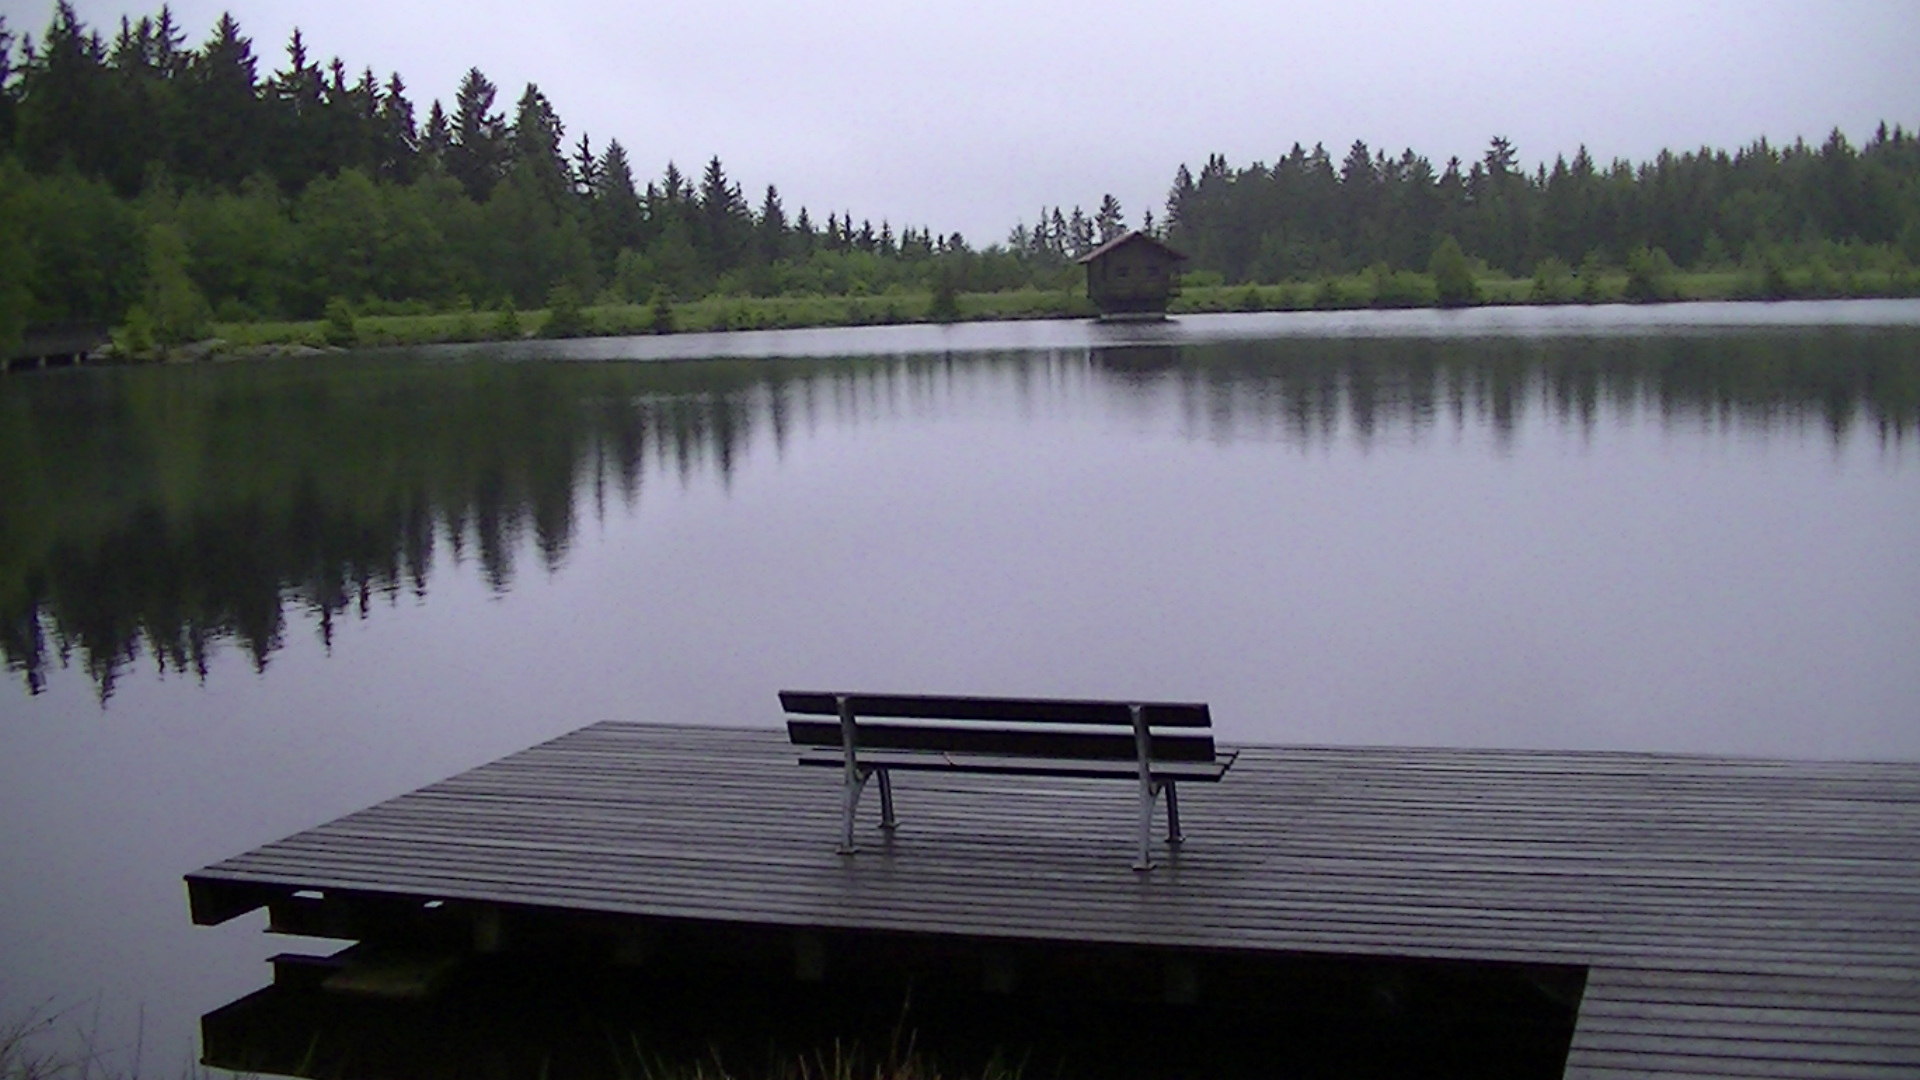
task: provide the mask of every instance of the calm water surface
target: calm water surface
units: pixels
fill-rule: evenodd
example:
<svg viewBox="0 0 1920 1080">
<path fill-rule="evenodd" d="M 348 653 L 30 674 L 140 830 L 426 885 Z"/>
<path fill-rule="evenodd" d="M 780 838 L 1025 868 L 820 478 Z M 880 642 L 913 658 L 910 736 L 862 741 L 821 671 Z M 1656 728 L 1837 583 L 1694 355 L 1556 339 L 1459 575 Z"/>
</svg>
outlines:
<svg viewBox="0 0 1920 1080">
<path fill-rule="evenodd" d="M 1227 740 L 1649 750 L 1830 758 L 1920 759 L 1920 306 L 1896 303 L 1198 319 L 1124 331 L 1051 324 L 581 342 L 176 369 L 65 372 L 0 380 L 0 634 L 12 685 L 0 688 L 0 1020 L 48 1003 L 88 1022 L 101 1046 L 167 1074 L 191 1056 L 196 1017 L 265 981 L 260 921 L 190 928 L 182 873 L 600 718 L 774 727 L 777 689 L 797 685 L 962 693 L 1207 699 Z"/>
</svg>

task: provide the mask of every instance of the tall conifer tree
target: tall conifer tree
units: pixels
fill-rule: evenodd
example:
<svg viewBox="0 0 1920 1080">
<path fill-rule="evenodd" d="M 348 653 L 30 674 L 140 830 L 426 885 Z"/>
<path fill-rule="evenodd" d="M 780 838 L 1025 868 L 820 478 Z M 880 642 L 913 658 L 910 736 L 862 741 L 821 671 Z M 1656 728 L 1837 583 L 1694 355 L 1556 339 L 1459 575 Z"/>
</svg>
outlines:
<svg viewBox="0 0 1920 1080">
<path fill-rule="evenodd" d="M 591 195 L 591 243 L 604 275 L 611 276 L 616 261 L 623 250 L 641 250 L 645 245 L 645 211 L 634 181 L 625 150 L 618 140 L 610 140 L 596 167 Z"/>
<path fill-rule="evenodd" d="M 502 114 L 493 110 L 497 88 L 475 67 L 468 71 L 457 90 L 451 143 L 447 151 L 448 172 L 461 183 L 470 197 L 477 201 L 485 201 L 501 177 L 508 155 L 507 134 Z"/>
<path fill-rule="evenodd" d="M 444 171 L 448 164 L 448 154 L 452 144 L 452 135 L 446 115 L 439 100 L 435 99 L 431 105 L 427 121 L 421 129 L 419 137 L 419 166 L 422 171 Z"/>
<path fill-rule="evenodd" d="M 182 165 L 189 177 L 222 186 L 233 186 L 263 164 L 262 115 L 258 97 L 256 62 L 250 42 L 230 14 L 223 14 L 208 41 L 192 56 L 186 67 L 182 97 L 184 123 Z"/>
<path fill-rule="evenodd" d="M 1104 243 L 1123 235 L 1125 231 L 1124 216 L 1120 203 L 1111 193 L 1104 195 L 1093 222 L 1097 233 L 1097 242 Z"/>
<path fill-rule="evenodd" d="M 415 175 L 419 148 L 419 137 L 412 104 L 405 95 L 406 87 L 400 75 L 395 71 L 390 76 L 383 93 L 379 95 L 374 126 L 375 134 L 374 164 L 379 178 L 402 184 L 411 182 Z"/>
</svg>

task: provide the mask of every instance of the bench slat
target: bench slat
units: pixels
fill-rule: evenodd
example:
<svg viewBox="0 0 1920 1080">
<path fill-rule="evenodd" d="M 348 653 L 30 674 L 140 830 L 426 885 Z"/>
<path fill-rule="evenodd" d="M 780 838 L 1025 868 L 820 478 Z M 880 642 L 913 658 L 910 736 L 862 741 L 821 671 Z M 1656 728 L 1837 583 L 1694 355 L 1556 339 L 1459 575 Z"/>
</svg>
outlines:
<svg viewBox="0 0 1920 1080">
<path fill-rule="evenodd" d="M 860 752 L 859 761 L 875 767 L 904 771 L 918 770 L 1031 775 L 1070 778 L 1129 778 L 1138 775 L 1136 762 L 1092 761 L 962 754 L 935 754 L 893 751 Z M 1218 782 L 1233 762 L 1237 751 L 1223 751 L 1214 762 L 1154 761 L 1149 770 L 1155 778 L 1191 782 Z M 801 750 L 798 760 L 803 765 L 841 768 L 844 760 L 838 751 L 819 748 Z"/>
<path fill-rule="evenodd" d="M 857 725 L 857 756 L 864 762 L 870 749 L 1080 759 L 1137 763 L 1137 749 L 1132 732 L 1027 730 L 962 726 L 916 726 L 862 720 Z M 1150 753 L 1152 761 L 1213 761 L 1217 749 L 1210 733 L 1178 734 L 1155 733 L 1150 736 Z M 787 728 L 793 744 L 841 749 L 843 736 L 838 721 L 789 719 Z"/>
<path fill-rule="evenodd" d="M 1129 702 L 915 695 L 847 694 L 854 711 L 859 718 L 921 719 L 1018 723 L 1022 722 L 1132 726 Z M 1156 727 L 1212 727 L 1207 703 L 1143 702 L 1143 709 L 1148 725 Z M 789 714 L 838 717 L 836 692 L 780 691 L 782 706 Z"/>
</svg>

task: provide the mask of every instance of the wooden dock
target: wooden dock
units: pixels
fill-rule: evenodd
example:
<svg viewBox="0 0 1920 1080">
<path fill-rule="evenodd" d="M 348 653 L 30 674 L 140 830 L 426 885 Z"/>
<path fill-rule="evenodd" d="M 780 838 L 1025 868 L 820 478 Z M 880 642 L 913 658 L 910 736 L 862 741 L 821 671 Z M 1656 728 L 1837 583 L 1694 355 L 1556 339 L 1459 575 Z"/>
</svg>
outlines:
<svg viewBox="0 0 1920 1080">
<path fill-rule="evenodd" d="M 902 828 L 886 839 L 863 808 L 861 854 L 838 856 L 839 780 L 826 770 L 800 769 L 783 731 L 601 723 L 188 875 L 194 921 L 213 924 L 265 905 L 280 928 L 354 938 L 368 921 L 460 910 L 483 946 L 526 918 L 735 925 L 783 930 L 1145 948 L 1196 957 L 1274 953 L 1566 966 L 1587 972 L 1565 1075 L 1586 1078 L 1642 1076 L 1900 1078 L 1920 1077 L 1920 763 L 1821 763 L 1613 753 L 1247 746 L 1224 783 L 1181 789 L 1186 843 L 1149 874 L 1131 870 L 1135 794 L 1122 784 L 924 774 L 895 778 Z"/>
</svg>

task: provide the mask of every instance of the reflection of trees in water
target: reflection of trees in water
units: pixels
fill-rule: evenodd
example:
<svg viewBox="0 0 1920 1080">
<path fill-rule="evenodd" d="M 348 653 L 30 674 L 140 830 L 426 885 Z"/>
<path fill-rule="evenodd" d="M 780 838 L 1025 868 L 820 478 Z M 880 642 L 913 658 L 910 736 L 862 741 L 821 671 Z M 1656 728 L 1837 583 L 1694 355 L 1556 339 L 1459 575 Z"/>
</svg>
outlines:
<svg viewBox="0 0 1920 1080">
<path fill-rule="evenodd" d="M 1590 431 L 1606 411 L 1626 420 L 1651 412 L 1666 423 L 1769 429 L 1822 425 L 1838 443 L 1865 422 L 1884 445 L 1900 445 L 1920 424 L 1920 335 L 1909 331 L 1827 331 L 1741 335 L 1471 340 L 1290 339 L 1175 349 L 1163 346 L 1098 350 L 1093 361 L 1144 410 L 1173 394 L 1185 429 L 1214 439 L 1277 438 L 1305 446 L 1350 437 L 1364 445 L 1395 428 L 1418 432 L 1443 422 L 1458 428 L 1486 425 L 1504 446 L 1530 412 Z"/>
<path fill-rule="evenodd" d="M 1287 340 L 1206 346 L 898 359 L 639 364 L 339 362 L 102 372 L 7 380 L 0 391 L 0 652 L 36 693 L 54 664 L 78 663 L 107 698 L 119 673 L 146 654 L 161 671 L 202 675 L 217 643 L 237 644 L 261 668 L 285 639 L 288 606 L 307 613 L 329 644 L 337 617 L 426 592 L 438 551 L 473 561 L 492 589 L 511 588 L 516 559 L 531 549 L 550 573 L 566 562 L 584 500 L 597 517 L 613 498 L 633 508 L 649 475 L 725 483 L 763 433 L 777 450 L 818 429 L 940 416 L 976 392 L 1016 392 L 1022 420 L 1036 400 L 1085 397 L 1089 379 L 1112 390 L 1103 407 L 1157 416 L 1171 405 L 1186 431 L 1223 441 L 1277 438 L 1302 445 L 1373 441 L 1398 429 L 1488 426 L 1503 443 L 1530 414 L 1590 430 L 1610 414 L 1720 427 L 1824 427 L 1838 441 L 1863 422 L 1896 446 L 1920 425 L 1920 335 L 1904 332 L 1790 334 L 1521 341 Z"/>
<path fill-rule="evenodd" d="M 577 492 L 593 491 L 601 514 L 609 491 L 632 505 L 651 463 L 691 476 L 704 468 L 729 469 L 755 424 L 748 398 L 760 375 L 657 366 L 425 365 L 391 361 L 324 371 L 121 371 L 12 381 L 0 403 L 0 447 L 12 467 L 0 481 L 0 496 L 10 508 L 0 527 L 0 650 L 36 693 L 54 664 L 79 663 L 106 699 L 119 673 L 145 653 L 160 670 L 203 675 L 215 643 L 237 643 L 262 669 L 285 638 L 288 606 L 308 612 L 329 644 L 337 616 L 426 592 L 437 548 L 477 562 L 479 574 L 497 591 L 511 587 L 517 558 L 531 547 L 548 571 L 559 569 L 575 536 Z"/>
</svg>

